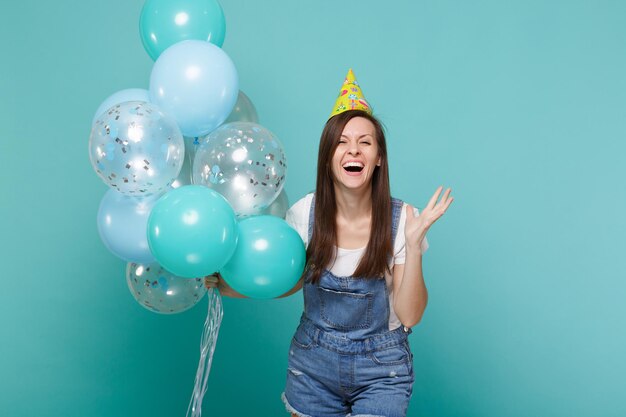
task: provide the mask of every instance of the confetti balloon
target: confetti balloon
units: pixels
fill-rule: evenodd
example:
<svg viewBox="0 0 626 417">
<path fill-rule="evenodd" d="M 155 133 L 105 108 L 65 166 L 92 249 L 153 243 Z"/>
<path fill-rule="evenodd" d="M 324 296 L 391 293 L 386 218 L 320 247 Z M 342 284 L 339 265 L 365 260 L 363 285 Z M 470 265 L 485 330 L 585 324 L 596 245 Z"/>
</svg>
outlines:
<svg viewBox="0 0 626 417">
<path fill-rule="evenodd" d="M 193 183 L 207 186 L 225 196 L 238 216 L 258 214 L 272 203 L 282 190 L 287 169 L 285 156 L 281 142 L 265 127 L 252 122 L 234 122 L 220 127 L 206 137 L 197 150 L 192 169 L 193 173 Z"/>
<path fill-rule="evenodd" d="M 165 191 L 178 175 L 183 163 L 184 151 L 183 137 L 174 120 L 150 103 L 133 101 L 119 104 L 111 108 L 100 116 L 92 128 L 89 144 L 89 151 L 91 163 L 96 172 L 106 184 L 124 194 L 133 195 L 151 194 Z"/>
<path fill-rule="evenodd" d="M 255 107 L 252 102 L 244 92 L 240 90 L 238 96 L 236 104 L 231 113 L 226 120 L 224 124 L 238 121 L 258 123 L 258 116 Z"/>
<path fill-rule="evenodd" d="M 165 314 L 179 313 L 192 307 L 202 299 L 207 291 L 202 278 L 184 278 L 176 276 L 166 270 L 157 263 L 146 264 L 128 263 L 126 271 L 127 282 L 130 292 L 140 305 L 154 312 Z"/>
</svg>

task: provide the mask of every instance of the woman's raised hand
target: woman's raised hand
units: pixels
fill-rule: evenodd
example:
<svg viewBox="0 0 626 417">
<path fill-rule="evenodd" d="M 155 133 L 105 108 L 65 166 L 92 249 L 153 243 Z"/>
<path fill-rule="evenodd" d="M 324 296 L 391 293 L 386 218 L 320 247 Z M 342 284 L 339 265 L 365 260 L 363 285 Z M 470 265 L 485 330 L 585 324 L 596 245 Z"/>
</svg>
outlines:
<svg viewBox="0 0 626 417">
<path fill-rule="evenodd" d="M 444 186 L 440 186 L 433 195 L 425 208 L 420 212 L 418 216 L 415 216 L 413 207 L 410 205 L 407 206 L 407 217 L 405 227 L 405 236 L 407 251 L 421 251 L 421 244 L 429 229 L 446 211 L 454 199 L 450 195 L 452 189 L 448 188 L 440 199 L 439 198 Z"/>
</svg>

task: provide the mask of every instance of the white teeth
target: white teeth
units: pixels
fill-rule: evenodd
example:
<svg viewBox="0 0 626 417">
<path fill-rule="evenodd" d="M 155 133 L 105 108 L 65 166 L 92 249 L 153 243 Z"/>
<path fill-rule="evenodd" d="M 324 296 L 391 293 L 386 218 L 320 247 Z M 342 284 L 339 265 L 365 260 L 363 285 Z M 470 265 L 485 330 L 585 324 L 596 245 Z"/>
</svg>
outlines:
<svg viewBox="0 0 626 417">
<path fill-rule="evenodd" d="M 363 168 L 364 166 L 362 163 L 358 162 L 348 162 L 343 165 L 344 168 L 351 167 L 356 167 Z"/>
</svg>

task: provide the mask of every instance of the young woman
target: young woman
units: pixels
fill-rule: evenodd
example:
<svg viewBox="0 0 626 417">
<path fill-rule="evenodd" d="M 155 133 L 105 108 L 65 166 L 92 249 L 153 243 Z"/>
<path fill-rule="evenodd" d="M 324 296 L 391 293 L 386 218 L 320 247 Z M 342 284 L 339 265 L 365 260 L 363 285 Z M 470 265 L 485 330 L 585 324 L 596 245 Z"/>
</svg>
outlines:
<svg viewBox="0 0 626 417">
<path fill-rule="evenodd" d="M 350 71 L 332 115 L 325 125 L 319 145 L 316 191 L 297 202 L 287 213 L 287 221 L 299 232 L 307 247 L 307 267 L 299 283 L 286 296 L 304 288 L 304 312 L 290 346 L 286 387 L 282 397 L 288 411 L 298 417 L 372 416 L 405 417 L 414 381 L 412 358 L 407 336 L 421 319 L 427 304 L 427 293 L 422 272 L 422 255 L 427 248 L 426 233 L 435 221 L 443 215 L 453 201 L 448 188 L 443 194 L 440 186 L 420 214 L 411 206 L 390 197 L 386 143 L 383 128 L 371 111 Z M 220 280 L 218 285 L 224 295 L 238 296 Z M 347 98 L 343 91 L 356 93 Z"/>
</svg>

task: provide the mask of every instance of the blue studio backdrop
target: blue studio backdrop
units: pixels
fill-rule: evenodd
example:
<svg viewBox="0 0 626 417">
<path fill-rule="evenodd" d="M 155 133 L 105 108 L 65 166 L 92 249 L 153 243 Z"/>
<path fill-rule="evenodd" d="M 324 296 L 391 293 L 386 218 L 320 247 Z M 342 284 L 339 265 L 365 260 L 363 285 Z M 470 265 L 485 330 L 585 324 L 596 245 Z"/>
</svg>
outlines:
<svg viewBox="0 0 626 417">
<path fill-rule="evenodd" d="M 626 1 L 534 0 L 304 2 L 221 0 L 227 24 L 223 47 L 238 68 L 240 86 L 255 104 L 261 121 L 284 143 L 288 164 L 286 191 L 292 203 L 313 188 L 318 139 L 347 69 L 352 67 L 375 112 L 387 126 L 393 195 L 422 208 L 439 184 L 452 187 L 456 202 L 431 231 L 424 266 L 430 297 L 426 314 L 411 336 L 416 377 L 409 417 L 625 416 L 626 332 L 626 275 L 624 265 L 626 150 Z M 93 113 L 105 97 L 123 88 L 147 88 L 152 61 L 141 45 L 138 28 L 142 1 L 3 1 L 0 16 L 0 333 L 0 414 L 13 417 L 183 416 L 193 387 L 206 301 L 179 315 L 156 315 L 138 305 L 126 287 L 125 263 L 109 253 L 99 239 L 95 219 L 100 200 L 107 189 L 90 167 L 87 146 Z M 227 299 L 203 411 L 208 416 L 286 416 L 280 397 L 286 376 L 287 348 L 302 309 L 301 293 L 285 299 L 267 301 Z"/>
</svg>

